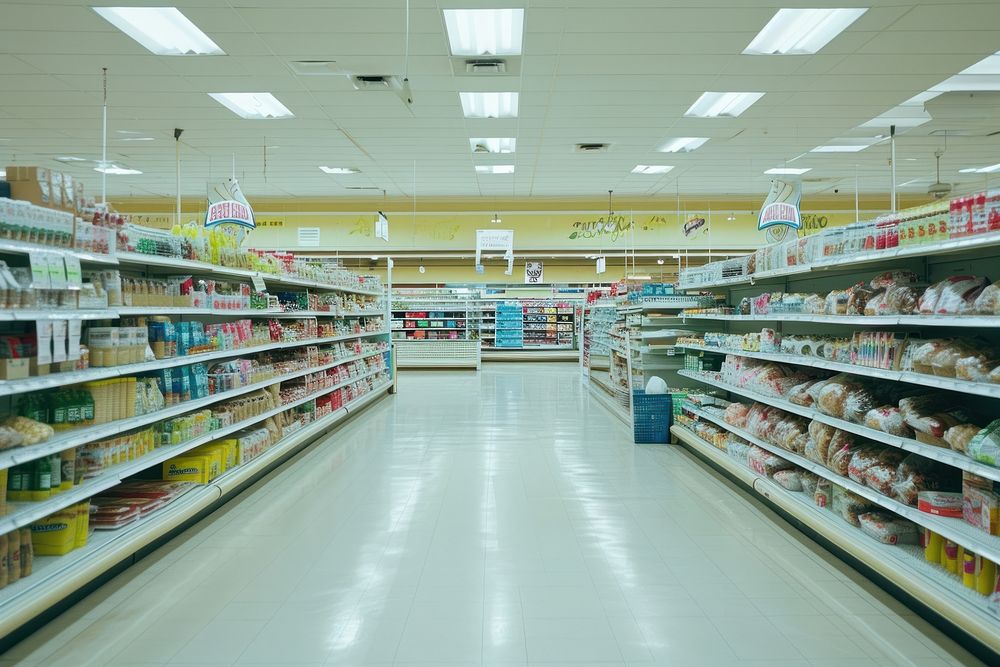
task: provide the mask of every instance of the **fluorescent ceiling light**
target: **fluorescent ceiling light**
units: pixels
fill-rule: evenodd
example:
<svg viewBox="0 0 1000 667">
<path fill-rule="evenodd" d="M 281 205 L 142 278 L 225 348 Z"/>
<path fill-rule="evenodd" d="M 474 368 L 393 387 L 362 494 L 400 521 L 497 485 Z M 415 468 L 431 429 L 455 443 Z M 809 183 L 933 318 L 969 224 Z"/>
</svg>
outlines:
<svg viewBox="0 0 1000 667">
<path fill-rule="evenodd" d="M 152 141 L 156 140 L 152 137 L 123 137 L 116 140 L 126 142 L 139 142 Z"/>
<path fill-rule="evenodd" d="M 97 167 L 94 168 L 95 171 L 110 175 L 138 175 L 143 173 L 142 171 L 125 167 L 123 166 L 112 163 L 107 163 L 103 164 L 99 163 Z"/>
<path fill-rule="evenodd" d="M 700 137 L 682 137 L 667 140 L 658 150 L 661 152 L 671 153 L 684 152 L 690 152 L 698 148 L 708 141 L 708 138 Z"/>
<path fill-rule="evenodd" d="M 817 52 L 866 12 L 867 8 L 829 9 L 797 9 L 781 8 L 771 19 L 744 50 L 743 55 L 788 55 L 813 54 Z"/>
<path fill-rule="evenodd" d="M 512 118 L 518 116 L 518 92 L 461 92 L 460 96 L 465 117 L 472 118 Z"/>
<path fill-rule="evenodd" d="M 829 145 L 819 146 L 811 150 L 810 152 L 821 153 L 858 152 L 867 148 L 871 145 L 869 143 L 864 145 Z"/>
<path fill-rule="evenodd" d="M 475 169 L 477 173 L 484 174 L 512 174 L 514 171 L 514 165 L 506 164 L 502 165 L 476 165 Z"/>
<path fill-rule="evenodd" d="M 293 117 L 294 114 L 270 93 L 208 93 L 211 97 L 228 108 L 235 113 L 243 118 L 250 119 L 276 119 Z"/>
<path fill-rule="evenodd" d="M 664 174 L 675 168 L 673 166 L 663 165 L 637 165 L 633 168 L 632 173 L 645 174 L 649 175 Z"/>
<path fill-rule="evenodd" d="M 224 51 L 175 7 L 94 7 L 93 10 L 113 25 L 156 55 L 224 55 Z"/>
<path fill-rule="evenodd" d="M 720 117 L 738 117 L 757 101 L 763 97 L 765 93 L 749 92 L 705 92 L 698 99 L 686 112 L 685 116 L 703 117 L 707 118 Z"/>
<path fill-rule="evenodd" d="M 64 162 L 80 162 L 87 161 L 86 159 L 74 156 L 60 156 L 55 158 L 57 161 Z"/>
<path fill-rule="evenodd" d="M 340 167 L 320 166 L 319 168 L 324 172 L 328 174 L 344 175 L 349 174 L 355 174 L 360 172 L 360 170 L 356 168 L 346 167 Z"/>
<path fill-rule="evenodd" d="M 959 73 L 965 75 L 995 75 L 1000 74 L 1000 52 L 987 57 L 977 63 Z"/>
<path fill-rule="evenodd" d="M 786 168 L 773 168 L 765 171 L 764 174 L 775 175 L 801 175 L 811 170 L 811 168 Z"/>
<path fill-rule="evenodd" d="M 496 56 L 521 55 L 522 47 L 524 9 L 444 9 L 444 15 L 452 56 Z"/>
<path fill-rule="evenodd" d="M 494 138 L 470 138 L 470 145 L 473 152 L 480 153 L 512 153 L 515 151 L 516 139 L 512 137 Z"/>
<path fill-rule="evenodd" d="M 979 168 L 967 168 L 959 170 L 959 173 L 994 173 L 1000 171 L 1000 164 L 995 164 L 990 166 Z"/>
</svg>

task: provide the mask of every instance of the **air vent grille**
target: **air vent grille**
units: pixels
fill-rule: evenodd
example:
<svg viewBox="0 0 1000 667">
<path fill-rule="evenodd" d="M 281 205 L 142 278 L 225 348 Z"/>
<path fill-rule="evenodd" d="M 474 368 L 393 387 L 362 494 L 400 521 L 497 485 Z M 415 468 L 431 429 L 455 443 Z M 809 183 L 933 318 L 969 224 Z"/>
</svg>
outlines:
<svg viewBox="0 0 1000 667">
<path fill-rule="evenodd" d="M 297 231 L 297 242 L 300 247 L 316 247 L 320 245 L 320 228 L 316 227 L 300 227 Z"/>
</svg>

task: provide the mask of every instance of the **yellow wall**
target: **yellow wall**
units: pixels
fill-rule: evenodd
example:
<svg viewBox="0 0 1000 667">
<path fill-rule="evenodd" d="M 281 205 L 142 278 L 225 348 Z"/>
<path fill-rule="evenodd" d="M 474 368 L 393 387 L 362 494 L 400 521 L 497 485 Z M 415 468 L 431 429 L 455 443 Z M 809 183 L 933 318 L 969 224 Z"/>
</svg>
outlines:
<svg viewBox="0 0 1000 667">
<path fill-rule="evenodd" d="M 421 274 L 417 265 L 395 265 L 392 278 L 395 285 L 458 284 L 524 284 L 524 260 L 514 261 L 512 276 L 505 276 L 506 262 L 498 259 L 485 262 L 483 275 L 475 272 L 472 258 L 462 263 L 451 262 L 446 265 L 430 261 L 425 262 L 425 273 Z M 606 273 L 597 275 L 595 261 L 585 261 L 570 263 L 544 261 L 544 284 L 575 284 L 608 283 L 616 281 L 634 273 L 630 262 L 627 271 L 623 257 L 607 257 Z M 655 261 L 636 262 L 634 274 L 650 276 L 655 282 L 674 282 L 677 274 L 677 261 L 667 255 L 664 265 L 657 265 Z M 348 267 L 363 273 L 373 273 L 385 279 L 385 261 L 381 259 L 373 270 L 367 263 L 348 262 Z"/>
</svg>

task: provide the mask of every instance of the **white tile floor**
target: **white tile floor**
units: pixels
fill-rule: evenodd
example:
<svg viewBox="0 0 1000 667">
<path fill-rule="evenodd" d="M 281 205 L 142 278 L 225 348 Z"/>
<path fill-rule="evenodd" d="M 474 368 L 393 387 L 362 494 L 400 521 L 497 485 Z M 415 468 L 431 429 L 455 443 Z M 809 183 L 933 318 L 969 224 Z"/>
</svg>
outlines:
<svg viewBox="0 0 1000 667">
<path fill-rule="evenodd" d="M 40 665 L 272 664 L 707 665 L 846 666 L 967 665 L 980 664 L 933 628 L 720 481 L 676 447 L 632 445 L 630 433 L 586 393 L 573 365 L 487 365 L 480 374 L 407 372 L 401 376 L 399 396 L 382 402 L 324 443 L 111 582 L 4 656 L 3 664 Z"/>
</svg>

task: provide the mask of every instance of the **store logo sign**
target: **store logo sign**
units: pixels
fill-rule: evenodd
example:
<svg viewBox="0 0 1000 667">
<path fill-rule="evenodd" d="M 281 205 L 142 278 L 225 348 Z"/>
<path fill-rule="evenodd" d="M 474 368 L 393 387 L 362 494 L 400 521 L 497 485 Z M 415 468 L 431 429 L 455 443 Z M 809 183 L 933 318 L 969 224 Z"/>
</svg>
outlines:
<svg viewBox="0 0 1000 667">
<path fill-rule="evenodd" d="M 236 179 L 232 178 L 214 187 L 210 185 L 208 189 L 208 208 L 205 219 L 205 227 L 209 228 L 224 224 L 234 224 L 249 229 L 255 229 L 256 225 L 252 208 L 244 196 Z"/>
<path fill-rule="evenodd" d="M 791 183 L 774 179 L 770 190 L 758 217 L 758 230 L 764 230 L 774 226 L 781 225 L 795 229 L 801 228 L 800 204 L 801 198 L 801 182 Z"/>
<path fill-rule="evenodd" d="M 542 284 L 544 281 L 544 269 L 543 262 L 539 261 L 528 261 L 525 265 L 524 284 Z"/>
</svg>

